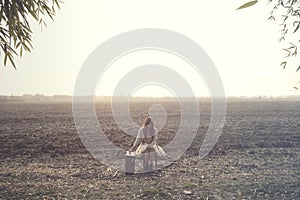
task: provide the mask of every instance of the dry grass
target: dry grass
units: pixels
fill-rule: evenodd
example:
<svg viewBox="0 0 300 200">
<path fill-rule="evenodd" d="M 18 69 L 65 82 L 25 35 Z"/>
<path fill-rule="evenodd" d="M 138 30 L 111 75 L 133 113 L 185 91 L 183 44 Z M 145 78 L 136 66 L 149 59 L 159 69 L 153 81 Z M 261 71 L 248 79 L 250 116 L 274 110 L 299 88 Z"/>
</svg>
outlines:
<svg viewBox="0 0 300 200">
<path fill-rule="evenodd" d="M 223 134 L 215 148 L 208 156 L 202 159 L 196 156 L 209 122 L 209 102 L 202 102 L 202 124 L 199 129 L 197 137 L 187 152 L 177 161 L 172 165 L 150 174 L 138 174 L 129 176 L 108 167 L 93 158 L 84 147 L 77 135 L 72 117 L 71 105 L 66 103 L 62 104 L 29 104 L 1 103 L 0 108 L 0 199 L 130 199 L 297 199 L 300 195 L 300 124 L 299 119 L 300 107 L 298 102 L 274 101 L 276 102 L 229 102 L 228 115 Z M 128 149 L 135 138 L 127 136 L 125 140 L 118 141 L 118 136 L 124 138 L 123 133 L 115 125 L 107 104 L 98 104 L 98 111 L 106 109 L 105 115 L 99 115 L 99 121 L 111 124 L 105 127 L 106 132 L 114 142 L 124 149 Z M 176 132 L 176 124 L 179 116 L 175 104 L 167 103 L 166 109 L 170 114 L 167 124 L 164 128 L 160 141 L 162 145 L 167 144 Z M 147 109 L 151 102 L 146 102 L 135 107 L 132 111 L 134 120 L 139 120 L 141 112 Z"/>
</svg>

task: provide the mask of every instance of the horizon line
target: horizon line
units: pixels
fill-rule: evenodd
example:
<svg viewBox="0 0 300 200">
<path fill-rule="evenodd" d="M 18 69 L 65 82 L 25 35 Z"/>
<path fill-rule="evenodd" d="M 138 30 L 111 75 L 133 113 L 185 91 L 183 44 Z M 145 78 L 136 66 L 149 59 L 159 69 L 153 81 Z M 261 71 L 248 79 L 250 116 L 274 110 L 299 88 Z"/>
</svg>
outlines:
<svg viewBox="0 0 300 200">
<path fill-rule="evenodd" d="M 219 96 L 215 96 L 215 98 L 271 98 L 300 97 L 300 94 L 292 94 L 288 95 L 237 95 Z M 116 96 L 106 95 L 77 95 L 75 96 L 80 97 L 88 97 L 93 96 L 97 98 L 113 98 L 111 97 L 123 98 L 127 97 L 134 98 L 152 98 L 156 99 L 163 98 L 176 98 L 178 97 L 177 96 L 130 96 L 120 95 Z M 67 98 L 70 97 L 74 97 L 75 95 L 61 94 L 59 94 L 47 95 L 38 93 L 34 94 L 29 93 L 25 93 L 21 95 L 9 94 L 11 95 L 5 94 L 0 94 L 0 97 L 39 97 L 37 96 L 44 97 L 63 97 Z M 211 96 L 178 96 L 179 97 L 184 98 L 211 98 Z"/>
</svg>

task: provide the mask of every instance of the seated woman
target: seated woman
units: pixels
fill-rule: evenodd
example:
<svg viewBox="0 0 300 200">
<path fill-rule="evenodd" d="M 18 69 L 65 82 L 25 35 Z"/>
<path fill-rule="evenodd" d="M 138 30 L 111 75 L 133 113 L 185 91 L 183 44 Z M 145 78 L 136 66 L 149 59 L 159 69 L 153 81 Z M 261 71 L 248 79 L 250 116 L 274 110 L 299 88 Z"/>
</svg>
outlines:
<svg viewBox="0 0 300 200">
<path fill-rule="evenodd" d="M 132 152 L 134 148 L 138 146 L 136 150 L 136 155 L 138 156 L 145 153 L 145 171 L 149 171 L 153 170 L 154 152 L 157 156 L 161 157 L 166 155 L 165 151 L 157 144 L 158 135 L 157 130 L 154 125 L 154 123 L 151 117 L 147 117 L 144 121 L 142 126 L 139 130 L 135 141 L 132 147 L 128 152 Z"/>
</svg>

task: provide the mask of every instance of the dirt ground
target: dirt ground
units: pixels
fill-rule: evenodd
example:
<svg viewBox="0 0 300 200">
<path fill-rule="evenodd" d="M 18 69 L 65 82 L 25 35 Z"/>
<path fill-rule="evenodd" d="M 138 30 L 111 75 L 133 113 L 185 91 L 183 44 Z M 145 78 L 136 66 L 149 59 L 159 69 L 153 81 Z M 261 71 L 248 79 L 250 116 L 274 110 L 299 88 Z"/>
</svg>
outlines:
<svg viewBox="0 0 300 200">
<path fill-rule="evenodd" d="M 228 108 L 225 126 L 216 146 L 210 154 L 204 158 L 199 158 L 197 154 L 208 127 L 210 116 L 210 101 L 203 101 L 199 103 L 201 111 L 201 123 L 198 130 L 198 134 L 186 153 L 178 160 L 171 165 L 153 173 L 128 175 L 103 164 L 91 156 L 82 143 L 76 131 L 73 118 L 71 103 L 19 102 L 0 102 L 0 199 L 139 199 L 300 199 L 300 105 L 299 100 L 232 100 L 228 101 Z M 157 102 L 147 101 L 143 102 L 134 102 L 130 104 L 132 119 L 140 124 L 152 103 L 158 103 L 164 106 L 168 115 L 167 122 L 160 133 L 159 144 L 163 146 L 169 143 L 176 134 L 180 118 L 180 108 L 177 102 L 165 101 Z M 117 145 L 125 150 L 129 150 L 135 138 L 125 134 L 118 127 L 114 121 L 109 102 L 96 103 L 98 119 L 107 137 Z"/>
</svg>

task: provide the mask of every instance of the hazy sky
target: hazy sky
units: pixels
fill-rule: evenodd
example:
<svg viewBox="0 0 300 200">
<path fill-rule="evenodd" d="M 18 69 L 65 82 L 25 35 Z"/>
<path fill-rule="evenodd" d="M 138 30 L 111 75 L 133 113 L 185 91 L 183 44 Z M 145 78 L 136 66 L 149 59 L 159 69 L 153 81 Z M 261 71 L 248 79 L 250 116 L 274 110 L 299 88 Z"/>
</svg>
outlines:
<svg viewBox="0 0 300 200">
<path fill-rule="evenodd" d="M 188 0 L 190 1 L 176 0 L 91 0 L 87 1 L 75 0 L 70 1 L 66 0 L 56 17 L 54 22 L 49 21 L 48 27 L 41 31 L 39 26 L 34 26 L 34 35 L 33 39 L 34 49 L 32 53 L 25 53 L 21 59 L 17 59 L 18 70 L 16 72 L 11 66 L 4 67 L 1 59 L 0 78 L 0 94 L 15 95 L 21 95 L 25 93 L 54 95 L 55 94 L 65 94 L 72 95 L 77 74 L 85 60 L 92 51 L 103 42 L 112 37 L 123 32 L 141 28 L 158 28 L 169 29 L 185 35 L 198 43 L 208 54 L 215 64 L 221 77 L 227 96 L 280 95 L 300 94 L 292 88 L 300 78 L 299 72 L 295 73 L 295 66 L 285 70 L 279 66 L 284 56 L 282 45 L 277 42 L 280 34 L 278 25 L 267 20 L 271 8 L 263 3 L 251 8 L 239 11 L 234 10 L 245 1 L 240 0 L 218 1 Z M 186 65 L 187 70 L 180 72 L 188 80 L 197 95 L 201 96 L 208 94 L 202 79 L 194 74 L 189 68 L 188 64 L 173 56 L 166 53 L 151 51 L 143 51 L 126 56 L 115 63 L 101 80 L 105 86 L 98 87 L 96 94 L 110 95 L 118 81 L 130 68 L 151 63 L 164 64 L 175 68 L 180 65 Z M 157 86 L 153 87 L 148 86 L 136 91 L 136 95 L 166 96 L 171 93 Z"/>
</svg>

